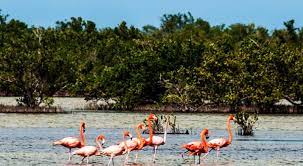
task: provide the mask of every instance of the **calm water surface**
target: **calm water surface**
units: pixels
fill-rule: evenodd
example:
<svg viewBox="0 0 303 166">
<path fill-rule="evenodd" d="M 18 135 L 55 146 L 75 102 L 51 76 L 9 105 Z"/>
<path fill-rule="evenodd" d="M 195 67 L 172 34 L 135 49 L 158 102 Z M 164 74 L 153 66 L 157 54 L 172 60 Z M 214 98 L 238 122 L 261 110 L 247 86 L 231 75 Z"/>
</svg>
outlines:
<svg viewBox="0 0 303 166">
<path fill-rule="evenodd" d="M 78 131 L 79 121 L 84 120 L 87 126 L 86 137 L 88 145 L 94 145 L 93 141 L 96 136 L 101 133 L 105 135 L 107 139 L 106 146 L 116 143 L 121 139 L 122 131 L 126 129 L 133 131 L 132 127 L 146 117 L 148 114 L 140 113 L 122 113 L 102 112 L 98 113 L 90 112 L 77 112 L 70 114 L 0 114 L 0 165 L 79 165 L 81 158 L 75 155 L 71 163 L 67 163 L 67 149 L 59 146 L 53 147 L 52 141 L 68 136 L 78 136 Z M 261 115 L 258 122 L 256 131 L 253 137 L 234 136 L 234 140 L 229 147 L 222 149 L 219 159 L 216 159 L 216 154 L 212 152 L 209 156 L 201 165 L 224 165 L 228 166 L 239 165 L 303 165 L 303 116 Z M 156 164 L 151 164 L 152 148 L 146 148 L 143 152 L 139 154 L 139 159 L 137 165 L 194 165 L 192 157 L 186 157 L 182 160 L 180 146 L 185 143 L 195 140 L 199 140 L 199 132 L 204 128 L 208 128 L 212 132 L 211 139 L 227 135 L 225 123 L 228 115 L 224 114 L 176 114 L 177 118 L 177 123 L 184 128 L 190 128 L 194 132 L 190 135 L 168 135 L 167 143 L 159 148 Z M 90 165 L 107 165 L 108 157 L 90 157 Z M 115 165 L 122 165 L 124 156 L 115 158 Z M 236 129 L 235 124 L 232 124 L 234 132 Z M 131 154 L 130 161 L 134 158 L 134 154 Z"/>
</svg>

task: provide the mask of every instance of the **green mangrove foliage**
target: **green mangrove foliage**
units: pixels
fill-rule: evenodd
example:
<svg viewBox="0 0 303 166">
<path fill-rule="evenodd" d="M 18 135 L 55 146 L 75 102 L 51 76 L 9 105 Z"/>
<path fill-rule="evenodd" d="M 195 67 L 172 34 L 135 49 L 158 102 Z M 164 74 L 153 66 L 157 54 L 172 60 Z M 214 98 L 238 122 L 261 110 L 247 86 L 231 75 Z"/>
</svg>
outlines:
<svg viewBox="0 0 303 166">
<path fill-rule="evenodd" d="M 125 108 L 130 109 L 143 104 L 150 103 L 171 104 L 183 111 L 196 111 L 198 107 L 206 103 L 228 105 L 232 109 L 236 110 L 239 105 L 253 105 L 259 107 L 271 106 L 277 101 L 283 98 L 293 101 L 302 100 L 303 88 L 303 28 L 296 28 L 294 19 L 284 22 L 285 28 L 270 31 L 263 27 L 257 27 L 253 24 L 234 24 L 229 26 L 221 25 L 212 26 L 206 21 L 200 18 L 196 19 L 189 13 L 167 14 L 162 17 L 160 28 L 148 24 L 141 29 L 129 25 L 124 21 L 115 27 L 99 29 L 93 21 L 85 20 L 80 17 L 73 17 L 68 20 L 56 22 L 56 26 L 47 28 L 30 26 L 20 20 L 12 19 L 0 13 L 0 95 L 9 95 L 20 96 L 19 103 L 31 107 L 36 107 L 42 104 L 50 105 L 49 97 L 56 95 L 77 96 L 84 96 L 87 100 L 114 99 L 117 103 L 117 108 Z"/>
<path fill-rule="evenodd" d="M 189 111 L 194 111 L 198 108 L 201 101 L 202 100 L 198 89 L 196 84 L 197 82 L 197 77 L 194 72 L 191 71 L 183 67 L 182 67 L 174 71 L 168 72 L 166 75 L 167 78 L 164 78 L 163 81 L 162 81 L 166 89 L 166 91 L 164 95 L 162 100 L 164 104 L 168 104 L 174 106 L 178 109 L 184 112 Z"/>
</svg>

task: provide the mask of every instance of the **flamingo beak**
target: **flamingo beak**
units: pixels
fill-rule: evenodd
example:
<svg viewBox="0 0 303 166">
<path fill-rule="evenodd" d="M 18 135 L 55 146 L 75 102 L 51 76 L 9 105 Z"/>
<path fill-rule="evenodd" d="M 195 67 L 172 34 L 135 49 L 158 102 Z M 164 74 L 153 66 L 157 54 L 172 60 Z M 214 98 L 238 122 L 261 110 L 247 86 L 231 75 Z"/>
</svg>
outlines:
<svg viewBox="0 0 303 166">
<path fill-rule="evenodd" d="M 85 133 L 86 129 L 84 127 L 83 129 L 83 133 Z"/>
<path fill-rule="evenodd" d="M 132 140 L 132 136 L 133 135 L 129 134 L 130 140 Z"/>
<path fill-rule="evenodd" d="M 102 141 L 101 145 L 103 146 L 105 142 L 105 139 L 102 139 Z"/>
</svg>

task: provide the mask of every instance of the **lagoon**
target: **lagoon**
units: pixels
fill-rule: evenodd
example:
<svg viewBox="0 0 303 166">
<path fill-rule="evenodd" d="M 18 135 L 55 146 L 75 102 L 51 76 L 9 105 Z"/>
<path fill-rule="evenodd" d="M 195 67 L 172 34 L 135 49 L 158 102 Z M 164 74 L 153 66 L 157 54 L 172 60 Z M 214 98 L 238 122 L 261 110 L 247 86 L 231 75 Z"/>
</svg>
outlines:
<svg viewBox="0 0 303 166">
<path fill-rule="evenodd" d="M 86 133 L 87 145 L 94 145 L 93 139 L 99 134 L 104 134 L 107 139 L 105 146 L 113 145 L 122 139 L 122 130 L 130 130 L 135 135 L 133 128 L 134 125 L 142 121 L 149 113 L 115 112 L 111 111 L 89 112 L 80 110 L 66 114 L 17 114 L 11 113 L 7 114 L 3 113 L 0 114 L 0 165 L 76 165 L 80 162 L 81 158 L 75 155 L 71 163 L 67 162 L 67 149 L 59 146 L 52 146 L 52 141 L 68 136 L 77 136 L 79 132 L 78 126 L 80 120 L 84 120 L 87 126 Z M 248 137 L 234 135 L 234 140 L 230 146 L 221 150 L 219 159 L 216 159 L 216 155 L 213 151 L 201 165 L 303 165 L 303 160 L 302 156 L 303 148 L 303 116 L 297 115 L 260 115 L 256 126 L 255 135 Z M 226 119 L 229 114 L 213 114 L 199 113 L 195 114 L 175 113 L 177 117 L 177 123 L 182 128 L 188 128 L 192 130 L 192 134 L 188 135 L 168 135 L 167 143 L 159 148 L 156 165 L 193 165 L 193 157 L 187 157 L 183 158 L 179 155 L 183 150 L 179 147 L 183 144 L 195 140 L 199 140 L 199 133 L 204 128 L 208 128 L 211 132 L 210 140 L 211 139 L 223 136 L 227 137 L 226 125 Z M 148 147 L 139 154 L 138 165 L 151 165 L 152 148 Z M 93 165 L 107 165 L 108 157 L 90 157 L 90 163 Z M 122 165 L 124 157 L 118 157 L 114 160 L 116 165 Z M 232 122 L 233 134 L 236 130 L 236 125 Z M 130 154 L 130 162 L 134 158 L 134 154 Z M 143 135 L 145 138 L 149 135 Z"/>
</svg>

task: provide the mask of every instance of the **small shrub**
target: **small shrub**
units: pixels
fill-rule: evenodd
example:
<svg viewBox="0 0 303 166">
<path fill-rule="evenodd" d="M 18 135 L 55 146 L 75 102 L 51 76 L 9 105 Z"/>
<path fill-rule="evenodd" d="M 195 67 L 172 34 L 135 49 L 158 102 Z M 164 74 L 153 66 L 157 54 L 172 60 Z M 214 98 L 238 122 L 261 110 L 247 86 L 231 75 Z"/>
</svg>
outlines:
<svg viewBox="0 0 303 166">
<path fill-rule="evenodd" d="M 50 97 L 45 97 L 43 101 L 43 102 L 47 108 L 50 108 L 54 103 L 54 99 Z"/>
<path fill-rule="evenodd" d="M 176 116 L 174 115 L 156 115 L 158 119 L 158 122 L 152 121 L 152 127 L 155 134 L 163 133 L 165 128 L 165 126 L 168 120 L 168 129 L 167 129 L 169 134 L 189 134 L 189 130 L 188 129 L 184 130 L 180 129 L 179 125 L 176 124 Z M 143 120 L 143 122 L 147 127 L 148 125 L 147 120 Z M 144 134 L 148 134 L 149 130 L 147 129 L 143 131 Z"/>
<path fill-rule="evenodd" d="M 156 115 L 158 119 L 158 121 L 152 121 L 152 126 L 154 133 L 163 133 L 164 131 L 164 127 L 167 120 L 169 121 L 169 127 L 171 126 L 171 122 L 170 120 L 171 116 L 174 117 L 174 115 L 166 115 L 168 116 L 160 115 Z M 147 127 L 148 125 L 147 121 L 145 118 L 143 122 Z M 146 133 L 148 130 L 147 128 Z"/>
<path fill-rule="evenodd" d="M 235 120 L 236 118 L 235 123 L 237 123 L 239 125 L 238 130 L 238 135 L 242 135 L 247 136 L 253 135 L 253 128 L 258 119 L 258 117 L 257 113 L 251 114 L 250 114 L 246 112 L 242 111 L 237 113 L 236 112 Z"/>
</svg>

